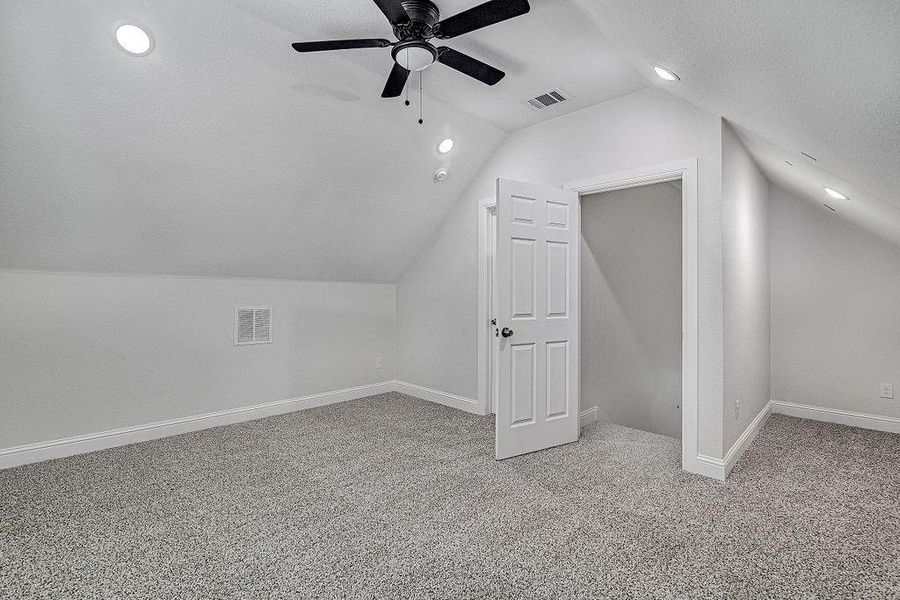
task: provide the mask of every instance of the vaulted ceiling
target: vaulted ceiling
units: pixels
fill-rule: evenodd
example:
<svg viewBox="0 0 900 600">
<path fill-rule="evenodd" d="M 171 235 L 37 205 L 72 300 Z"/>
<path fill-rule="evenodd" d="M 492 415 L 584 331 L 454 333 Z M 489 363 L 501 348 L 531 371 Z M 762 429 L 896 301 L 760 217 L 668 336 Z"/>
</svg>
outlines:
<svg viewBox="0 0 900 600">
<path fill-rule="evenodd" d="M 828 200 L 840 216 L 900 246 L 900 3 L 895 0 L 676 0 L 601 0 L 576 0 L 596 26 L 641 70 L 656 62 L 674 70 L 682 79 L 675 85 L 664 85 L 668 90 L 735 123 L 746 144 L 771 180 L 820 205 Z M 843 191 L 851 200 L 834 202 L 823 193 L 826 185 Z"/>
<path fill-rule="evenodd" d="M 885 237 L 900 229 L 900 9 L 895 1 L 741 0 L 533 0 L 530 14 L 450 41 L 448 45 L 504 69 L 508 76 L 492 89 L 438 64 L 425 72 L 424 125 L 416 124 L 418 105 L 378 97 L 392 64 L 388 48 L 301 55 L 291 51 L 290 42 L 345 37 L 390 37 L 390 28 L 372 0 L 317 2 L 277 0 L 3 0 L 0 11 L 0 267 L 83 271 L 220 275 L 394 282 L 490 154 L 510 131 L 655 84 L 731 120 L 770 177 L 820 203 L 822 184 L 842 187 L 852 198 L 838 213 L 862 226 L 898 222 L 875 232 Z M 151 30 L 157 46 L 148 57 L 130 57 L 114 44 L 114 25 L 133 20 Z M 521 101 L 552 88 L 564 88 L 573 100 L 538 113 Z M 671 67 L 683 79 L 673 86 L 654 80 L 650 68 L 658 63 Z M 476 4 L 477 0 L 439 0 L 445 17 Z M 452 153 L 440 156 L 435 145 L 446 136 L 457 141 Z M 438 185 L 431 177 L 442 166 L 450 176 Z"/>
<path fill-rule="evenodd" d="M 533 13 L 454 40 L 449 44 L 509 72 L 493 89 L 439 64 L 425 73 L 424 125 L 417 124 L 417 99 L 409 109 L 400 101 L 379 98 L 392 63 L 389 48 L 301 55 L 290 49 L 293 41 L 348 37 L 391 37 L 390 27 L 372 0 L 321 2 L 244 0 L 181 2 L 170 0 L 4 0 L 0 10 L 0 267 L 86 271 L 217 275 L 394 282 L 475 173 L 509 130 L 631 91 L 647 84 L 584 20 L 580 9 L 568 2 L 535 2 Z M 114 44 L 114 26 L 123 21 L 137 22 L 153 34 L 156 49 L 146 57 L 129 56 Z M 518 101 L 555 86 L 565 87 L 576 99 L 546 115 Z M 443 0 L 443 13 L 448 16 L 478 2 Z M 452 153 L 439 156 L 435 146 L 447 136 L 457 141 Z M 449 178 L 437 185 L 431 178 L 439 167 L 448 168 Z M 580 50 L 586 58 L 566 62 L 567 46 Z M 586 73 L 600 84 L 590 85 L 580 77 Z"/>
</svg>

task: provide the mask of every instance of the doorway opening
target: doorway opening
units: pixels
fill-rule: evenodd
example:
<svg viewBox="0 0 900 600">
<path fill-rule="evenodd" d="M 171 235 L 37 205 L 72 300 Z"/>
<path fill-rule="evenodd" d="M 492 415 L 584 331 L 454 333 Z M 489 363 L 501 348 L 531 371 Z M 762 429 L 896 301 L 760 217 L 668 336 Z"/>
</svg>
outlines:
<svg viewBox="0 0 900 600">
<path fill-rule="evenodd" d="M 644 392 L 647 398 L 659 398 L 659 406 L 669 406 L 669 414 L 659 413 L 660 421 L 643 425 L 627 420 L 635 415 L 613 416 L 591 397 L 592 380 L 584 364 L 591 361 L 591 348 L 583 350 L 576 343 L 573 348 L 572 365 L 578 372 L 577 381 L 587 376 L 587 381 L 576 386 L 574 407 L 579 413 L 582 424 L 599 418 L 675 436 L 681 433 L 682 467 L 689 472 L 709 474 L 698 451 L 699 423 L 699 255 L 697 161 L 693 159 L 610 174 L 567 184 L 563 190 L 576 193 L 579 205 L 597 201 L 596 194 L 666 184 L 658 190 L 671 191 L 672 200 L 680 194 L 680 204 L 669 203 L 670 216 L 680 221 L 680 231 L 667 230 L 671 242 L 667 246 L 670 253 L 680 256 L 680 262 L 670 260 L 667 269 L 666 335 L 654 331 L 653 318 L 639 323 L 657 342 L 666 339 L 664 361 L 661 352 L 628 375 L 643 386 L 659 388 Z M 492 322 L 498 313 L 497 298 L 497 279 L 509 276 L 498 263 L 498 219 L 496 198 L 480 202 L 479 220 L 478 391 L 479 406 L 482 414 L 498 413 L 498 399 L 511 397 L 498 376 L 498 335 L 503 323 Z M 575 293 L 583 298 L 572 305 L 574 320 L 580 319 L 586 303 L 599 301 L 591 297 L 590 282 L 577 285 Z M 582 225 L 579 218 L 576 226 L 581 235 L 582 252 L 595 251 L 583 235 L 591 236 L 592 223 Z M 674 328 L 672 316 L 680 306 L 680 329 Z M 680 346 L 680 361 L 673 357 L 675 346 Z M 590 333 L 591 322 L 576 329 Z M 652 403 L 644 403 L 642 411 L 654 410 Z M 637 313 L 649 314 L 648 302 Z M 579 257 L 576 262 L 580 274 L 584 260 Z M 588 306 L 585 315 L 591 319 L 592 307 Z M 642 368 L 652 376 L 640 376 Z M 588 206 L 590 216 L 595 206 Z"/>
<path fill-rule="evenodd" d="M 582 195 L 581 290 L 580 398 L 582 407 L 596 407 L 599 420 L 680 439 L 682 426 L 681 405 L 681 319 L 682 299 L 681 214 L 682 182 L 678 180 Z"/>
</svg>

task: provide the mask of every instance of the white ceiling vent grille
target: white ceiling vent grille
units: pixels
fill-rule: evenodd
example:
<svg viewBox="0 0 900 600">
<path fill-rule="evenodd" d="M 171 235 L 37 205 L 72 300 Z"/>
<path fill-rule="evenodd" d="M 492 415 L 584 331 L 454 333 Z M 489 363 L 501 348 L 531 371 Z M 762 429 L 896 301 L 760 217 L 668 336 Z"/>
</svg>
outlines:
<svg viewBox="0 0 900 600">
<path fill-rule="evenodd" d="M 539 94 L 532 98 L 527 99 L 521 102 L 530 106 L 535 110 L 542 110 L 569 101 L 571 98 L 569 94 L 560 88 L 556 88 L 544 93 Z"/>
<path fill-rule="evenodd" d="M 272 306 L 243 307 L 235 307 L 234 326 L 234 345 L 243 345 L 271 343 Z"/>
</svg>

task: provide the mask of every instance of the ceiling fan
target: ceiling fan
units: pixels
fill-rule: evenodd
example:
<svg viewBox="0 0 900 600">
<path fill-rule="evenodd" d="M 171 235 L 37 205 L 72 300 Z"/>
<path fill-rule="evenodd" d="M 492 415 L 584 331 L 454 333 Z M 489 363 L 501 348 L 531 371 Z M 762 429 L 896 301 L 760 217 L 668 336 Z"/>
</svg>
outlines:
<svg viewBox="0 0 900 600">
<path fill-rule="evenodd" d="M 381 96 L 387 98 L 399 97 L 403 91 L 411 71 L 422 71 L 437 61 L 488 85 L 494 85 L 504 77 L 504 72 L 467 55 L 445 46 L 436 47 L 429 41 L 434 38 L 450 39 L 527 13 L 531 9 L 527 0 L 492 0 L 442 20 L 437 6 L 429 0 L 373 0 L 391 23 L 397 42 L 392 42 L 386 39 L 353 39 L 295 43 L 291 45 L 297 52 L 311 52 L 348 49 L 393 47 L 391 53 L 395 62 Z"/>
</svg>

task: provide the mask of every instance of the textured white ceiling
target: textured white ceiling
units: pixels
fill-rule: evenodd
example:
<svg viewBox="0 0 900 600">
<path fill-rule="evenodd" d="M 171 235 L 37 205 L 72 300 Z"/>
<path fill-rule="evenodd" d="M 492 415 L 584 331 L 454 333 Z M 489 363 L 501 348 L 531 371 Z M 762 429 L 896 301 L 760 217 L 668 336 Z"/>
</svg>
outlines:
<svg viewBox="0 0 900 600">
<path fill-rule="evenodd" d="M 813 203 L 822 210 L 841 218 L 895 245 L 900 247 L 900 207 L 877 197 L 863 187 L 857 187 L 819 167 L 814 161 L 797 159 L 788 151 L 744 128 L 734 127 L 739 137 L 771 182 Z M 824 190 L 824 185 L 848 195 L 849 200 L 840 200 L 829 197 Z"/>
<path fill-rule="evenodd" d="M 646 86 L 628 63 L 616 55 L 572 3 L 535 0 L 533 14 L 454 40 L 451 45 L 505 69 L 509 76 L 492 89 L 438 64 L 426 74 L 425 125 L 416 124 L 416 108 L 379 97 L 392 63 L 388 49 L 298 55 L 289 45 L 293 41 L 348 37 L 392 37 L 387 22 L 372 0 L 344 0 L 329 2 L 234 0 L 181 2 L 173 0 L 3 0 L 0 9 L 0 267 L 84 271 L 224 275 L 331 280 L 394 281 L 508 130 Z M 129 57 L 114 44 L 113 26 L 122 20 L 137 22 L 152 31 L 157 47 L 148 57 Z M 571 105 L 537 113 L 517 101 L 552 86 L 566 86 L 577 98 Z M 446 16 L 478 3 L 466 0 L 444 0 L 441 5 Z M 452 154 L 439 156 L 435 145 L 447 135 L 457 139 Z M 432 173 L 443 165 L 451 172 L 445 183 L 433 184 Z"/>
<path fill-rule="evenodd" d="M 821 187 L 829 184 L 845 190 L 855 204 L 839 207 L 839 215 L 887 239 L 898 240 L 896 209 L 900 209 L 900 3 L 896 0 L 642 0 L 576 0 L 597 26 L 645 74 L 654 62 L 667 66 L 682 78 L 677 84 L 655 83 L 735 123 L 769 177 L 820 204 L 827 199 Z M 799 166 L 792 170 L 782 161 L 789 160 Z M 816 163 L 802 156 L 803 151 L 817 158 Z"/>
<path fill-rule="evenodd" d="M 530 0 L 531 11 L 522 17 L 443 42 L 447 45 L 501 68 L 507 73 L 507 77 L 494 87 L 481 85 L 450 69 L 438 68 L 426 71 L 425 86 L 438 97 L 450 99 L 455 106 L 507 131 L 511 131 L 596 104 L 647 87 L 649 82 L 607 40 L 592 23 L 582 8 L 569 0 Z M 553 88 L 563 88 L 571 98 L 566 104 L 537 112 L 521 102 L 546 92 Z M 437 0 L 443 14 L 449 15 L 479 3 L 482 0 Z"/>
<path fill-rule="evenodd" d="M 392 63 L 387 49 L 301 55 L 291 51 L 290 42 L 345 37 L 391 37 L 390 29 L 372 0 L 299 1 L 293 0 L 95 0 L 3 0 L 0 11 L 0 267 L 88 271 L 171 273 L 393 282 L 507 132 L 655 83 L 731 120 L 771 178 L 820 203 L 825 178 L 848 192 L 854 203 L 837 213 L 889 239 L 900 195 L 900 4 L 892 0 L 755 0 L 534 0 L 528 15 L 447 42 L 506 71 L 508 76 L 492 89 L 438 64 L 425 73 L 425 126 L 416 125 L 416 108 L 378 97 Z M 156 51 L 143 59 L 125 55 L 113 42 L 113 25 L 123 19 L 144 24 L 156 38 Z M 575 99 L 560 107 L 535 113 L 519 101 L 553 87 L 564 87 Z M 653 62 L 670 66 L 683 80 L 665 86 L 650 74 Z M 444 16 L 469 7 L 478 0 L 441 0 Z M 434 145 L 448 135 L 458 140 L 451 155 L 438 156 Z M 438 186 L 430 177 L 440 165 L 450 169 L 450 178 Z M 778 163 L 786 157 L 802 167 L 786 171 Z M 800 156 L 801 149 L 819 158 L 815 164 Z"/>
</svg>

